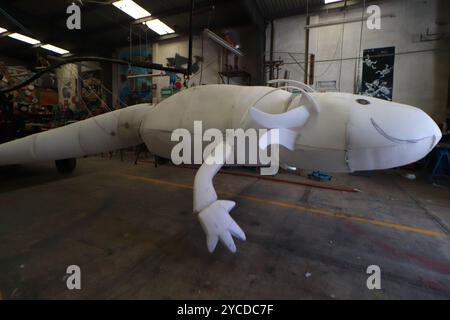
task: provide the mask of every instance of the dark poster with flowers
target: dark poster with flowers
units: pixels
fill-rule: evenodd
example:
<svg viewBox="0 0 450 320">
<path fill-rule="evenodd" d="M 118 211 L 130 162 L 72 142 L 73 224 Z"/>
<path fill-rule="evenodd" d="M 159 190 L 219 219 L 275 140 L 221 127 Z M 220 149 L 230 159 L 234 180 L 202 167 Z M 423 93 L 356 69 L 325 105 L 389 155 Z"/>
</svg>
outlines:
<svg viewBox="0 0 450 320">
<path fill-rule="evenodd" d="M 395 56 L 395 47 L 388 47 L 384 48 L 368 49 L 363 51 L 363 62 L 362 75 L 359 93 L 364 95 L 392 101 L 393 93 L 394 68 Z"/>
</svg>

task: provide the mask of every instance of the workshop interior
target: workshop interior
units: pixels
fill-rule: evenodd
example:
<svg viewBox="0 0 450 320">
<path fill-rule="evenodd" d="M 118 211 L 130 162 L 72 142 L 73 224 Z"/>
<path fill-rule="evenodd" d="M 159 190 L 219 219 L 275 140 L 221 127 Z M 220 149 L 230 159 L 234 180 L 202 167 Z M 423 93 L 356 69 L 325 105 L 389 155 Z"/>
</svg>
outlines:
<svg viewBox="0 0 450 320">
<path fill-rule="evenodd" d="M 0 300 L 191 300 L 176 311 L 178 315 L 209 315 L 213 310 L 192 307 L 196 300 L 450 300 L 450 1 L 438 0 L 223 0 L 16 0 L 0 2 Z M 248 308 L 229 308 L 229 314 L 271 314 L 272 308 L 253 304 Z"/>
</svg>

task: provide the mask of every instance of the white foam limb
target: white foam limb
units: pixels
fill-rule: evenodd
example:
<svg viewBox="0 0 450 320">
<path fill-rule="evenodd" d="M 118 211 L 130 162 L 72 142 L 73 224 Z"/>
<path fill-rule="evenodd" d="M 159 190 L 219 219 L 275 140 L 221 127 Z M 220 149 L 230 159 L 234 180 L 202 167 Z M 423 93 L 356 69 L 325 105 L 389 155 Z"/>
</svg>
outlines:
<svg viewBox="0 0 450 320">
<path fill-rule="evenodd" d="M 235 205 L 235 202 L 226 200 L 218 200 L 212 181 L 214 177 L 228 158 L 233 154 L 231 146 L 224 142 L 220 142 L 204 162 L 198 171 L 195 178 L 193 198 L 194 202 L 194 211 L 199 213 L 198 217 L 207 238 L 207 246 L 209 251 L 213 252 L 219 240 L 232 252 L 236 252 L 236 247 L 232 238 L 234 236 L 245 241 L 245 234 L 235 221 L 230 217 L 229 213 Z M 223 154 L 223 159 L 217 159 L 217 154 Z M 214 161 L 211 161 L 210 157 L 215 157 Z M 218 152 L 223 150 L 226 152 Z"/>
<path fill-rule="evenodd" d="M 253 107 L 250 110 L 250 114 L 252 118 L 260 125 L 264 127 L 269 129 L 278 128 L 299 128 L 303 127 L 308 120 L 310 115 L 307 109 L 303 106 L 301 106 L 280 114 L 272 114 L 266 113 L 257 109 Z"/>
<path fill-rule="evenodd" d="M 219 142 L 204 162 L 197 172 L 194 180 L 193 205 L 193 210 L 196 214 L 201 211 L 218 199 L 212 181 L 214 177 L 221 168 L 225 162 L 232 154 L 232 150 L 231 146 L 224 142 Z M 218 159 L 217 155 L 222 155 L 223 159 Z"/>
<path fill-rule="evenodd" d="M 210 253 L 214 251 L 219 240 L 226 246 L 229 251 L 236 252 L 236 246 L 232 237 L 232 235 L 242 240 L 246 240 L 244 232 L 230 216 L 229 211 L 235 206 L 235 202 L 224 200 L 217 200 L 201 212 L 198 216 L 201 225 L 207 237 L 207 247 Z"/>
<path fill-rule="evenodd" d="M 294 131 L 289 129 L 280 128 L 278 129 L 272 129 L 268 131 L 261 136 L 259 140 L 259 148 L 264 150 L 270 145 L 274 144 L 278 144 L 283 146 L 292 151 L 295 150 L 295 144 L 298 134 L 298 133 Z"/>
<path fill-rule="evenodd" d="M 36 161 L 58 160 L 96 154 L 102 152 L 111 151 L 140 144 L 142 140 L 139 134 L 140 122 L 142 118 L 149 110 L 148 105 L 143 104 L 118 110 L 93 117 L 61 127 L 32 135 L 5 143 L 0 145 L 0 165 L 18 164 Z"/>
</svg>

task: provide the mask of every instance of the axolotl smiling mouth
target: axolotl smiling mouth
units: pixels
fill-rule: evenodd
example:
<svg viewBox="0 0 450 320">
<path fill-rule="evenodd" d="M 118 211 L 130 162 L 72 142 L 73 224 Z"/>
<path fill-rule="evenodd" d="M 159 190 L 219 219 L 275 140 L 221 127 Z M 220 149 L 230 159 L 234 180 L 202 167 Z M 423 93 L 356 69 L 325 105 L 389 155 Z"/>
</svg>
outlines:
<svg viewBox="0 0 450 320">
<path fill-rule="evenodd" d="M 435 146 L 442 136 L 440 132 L 441 131 L 438 131 L 440 136 L 438 140 L 436 137 L 436 134 L 416 139 L 402 139 L 394 137 L 385 132 L 376 122 L 373 118 L 370 119 L 372 126 L 376 129 L 378 133 L 387 139 L 395 143 L 417 143 L 421 142 L 425 140 L 431 139 L 430 151 Z"/>
</svg>

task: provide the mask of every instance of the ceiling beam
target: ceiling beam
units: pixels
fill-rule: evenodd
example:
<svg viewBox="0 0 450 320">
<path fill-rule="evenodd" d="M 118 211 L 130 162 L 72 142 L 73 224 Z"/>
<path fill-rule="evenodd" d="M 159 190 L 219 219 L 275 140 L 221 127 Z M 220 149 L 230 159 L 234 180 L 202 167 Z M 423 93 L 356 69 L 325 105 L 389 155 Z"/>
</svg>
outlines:
<svg viewBox="0 0 450 320">
<path fill-rule="evenodd" d="M 264 18 L 255 0 L 244 0 L 242 4 L 250 20 L 256 28 L 256 33 L 254 38 L 256 46 L 256 75 L 255 83 L 259 85 L 264 85 L 265 83 L 264 63 L 265 57 L 264 58 L 266 36 L 265 31 L 266 27 L 266 23 Z"/>
<path fill-rule="evenodd" d="M 309 14 L 318 14 L 324 12 L 329 13 L 342 11 L 345 8 L 359 8 L 363 6 L 363 0 L 348 0 L 339 2 L 327 4 L 321 4 L 309 7 L 308 10 Z M 285 11 L 275 12 L 269 15 L 265 16 L 265 19 L 270 20 L 278 19 L 291 16 L 298 15 L 306 14 L 307 10 L 306 5 Z M 380 0 L 366 0 L 365 2 L 367 7 L 369 2 L 370 4 L 383 2 Z"/>
<path fill-rule="evenodd" d="M 112 4 L 116 0 L 106 0 L 108 1 L 103 1 L 103 4 L 95 3 L 91 3 L 86 1 L 80 6 L 79 3 L 74 3 L 81 7 L 80 8 L 82 14 L 84 14 L 89 13 L 94 11 L 100 7 Z M 64 14 L 56 14 L 51 16 L 47 18 L 48 20 L 56 22 L 60 22 L 67 19 L 68 15 L 64 9 Z M 67 6 L 71 5 L 67 2 Z"/>
<path fill-rule="evenodd" d="M 252 22 L 258 29 L 265 30 L 265 21 L 263 16 L 255 0 L 245 0 L 241 2 L 249 18 Z"/>
<path fill-rule="evenodd" d="M 69 31 L 65 32 L 56 33 L 54 24 L 50 23 L 48 19 L 39 19 L 20 10 L 11 6 L 10 4 L 2 4 L 2 8 L 6 13 L 23 26 L 25 30 L 16 25 L 12 22 L 8 23 L 8 31 L 13 32 L 18 32 L 37 39 L 44 43 L 50 43 L 57 46 L 60 46 L 71 51 L 81 48 L 75 44 L 83 44 L 83 47 L 89 48 L 90 52 L 103 49 L 105 46 L 97 41 L 92 41 L 78 34 Z"/>
<path fill-rule="evenodd" d="M 114 23 L 104 25 L 98 28 L 90 29 L 85 32 L 92 34 L 105 32 L 120 27 L 129 30 L 129 26 L 133 23 L 132 17 L 125 17 L 123 21 L 122 18 L 119 22 L 115 21 Z M 166 10 L 159 12 L 151 12 L 153 17 L 155 17 L 159 19 L 163 19 L 169 17 L 177 15 L 188 15 L 190 8 L 189 4 L 188 6 L 179 7 Z M 195 2 L 195 7 L 194 16 L 200 14 L 207 12 L 206 9 L 212 9 L 211 4 L 211 0 L 203 0 Z M 236 2 L 236 0 L 215 0 L 214 5 L 215 7 L 224 5 L 232 2 Z M 186 17 L 186 21 L 188 20 Z"/>
<path fill-rule="evenodd" d="M 11 23 L 7 25 L 9 31 L 20 32 L 36 38 L 45 43 L 50 43 L 64 48 L 76 54 L 95 54 L 109 56 L 115 48 L 128 45 L 130 25 L 132 18 L 124 14 L 124 18 L 119 21 L 102 26 L 98 28 L 75 30 L 68 30 L 64 29 L 59 32 L 55 32 L 56 29 L 60 30 L 61 26 L 62 18 L 66 18 L 67 14 L 50 18 L 41 19 L 26 13 L 10 4 L 2 4 L 2 8 L 16 20 L 23 24 L 30 33 L 22 31 Z M 196 0 L 195 13 L 198 15 L 206 13 L 214 9 L 219 11 L 222 6 L 231 5 L 236 5 L 237 10 L 242 10 L 241 0 Z M 187 22 L 188 6 L 182 6 L 159 12 L 151 12 L 154 16 L 162 19 L 177 15 L 186 15 Z M 148 41 L 158 41 L 179 36 L 186 35 L 188 31 L 183 28 L 175 28 L 176 34 L 174 35 L 159 36 L 151 31 L 147 32 Z M 99 40 L 102 33 L 107 32 L 113 33 L 122 28 L 124 36 L 123 39 L 113 43 Z M 86 2 L 82 9 L 82 14 L 85 6 L 89 9 L 87 13 L 92 14 L 98 11 L 99 17 L 103 16 L 102 11 L 102 5 L 97 5 Z M 217 29 L 239 24 L 237 23 L 216 23 L 210 28 Z M 132 27 L 133 41 L 141 35 Z M 193 29 L 195 33 L 201 32 L 202 28 L 197 27 Z"/>
<path fill-rule="evenodd" d="M 182 30 L 178 30 L 176 33 L 163 35 L 161 36 L 156 36 L 148 39 L 149 41 L 156 42 L 187 36 L 189 32 L 188 28 L 186 28 Z M 224 29 L 230 27 L 248 26 L 248 23 L 242 24 L 244 23 L 238 23 L 240 22 L 229 24 L 231 23 L 226 22 L 224 23 L 218 23 L 211 27 L 210 30 L 215 32 L 218 30 Z M 198 27 L 198 26 L 193 28 L 193 33 L 194 35 L 198 35 L 202 33 L 204 29 L 203 27 Z"/>
</svg>

